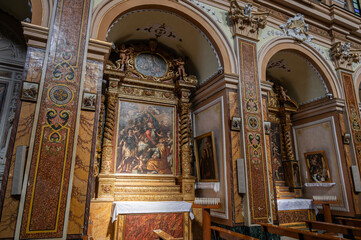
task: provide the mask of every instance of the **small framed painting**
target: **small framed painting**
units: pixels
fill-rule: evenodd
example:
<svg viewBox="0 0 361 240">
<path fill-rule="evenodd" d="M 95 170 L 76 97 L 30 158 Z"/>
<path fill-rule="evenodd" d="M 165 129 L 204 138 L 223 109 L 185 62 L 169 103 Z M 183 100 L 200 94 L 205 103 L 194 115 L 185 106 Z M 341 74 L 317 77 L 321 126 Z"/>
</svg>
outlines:
<svg viewBox="0 0 361 240">
<path fill-rule="evenodd" d="M 194 143 L 195 156 L 196 160 L 197 174 L 198 181 L 203 182 L 218 182 L 218 173 L 216 157 L 215 145 L 214 140 L 214 135 L 212 131 L 208 133 L 204 134 L 195 138 Z"/>
<path fill-rule="evenodd" d="M 239 117 L 232 117 L 231 124 L 231 130 L 238 131 L 242 130 L 241 129 L 241 118 Z"/>
<path fill-rule="evenodd" d="M 331 182 L 331 177 L 329 169 L 328 162 L 326 156 L 325 151 L 314 151 L 316 152 L 312 152 L 304 153 L 304 155 L 305 159 L 309 177 L 309 181 L 314 183 L 318 182 L 322 183 L 323 182 Z"/>
<path fill-rule="evenodd" d="M 21 100 L 28 101 L 36 102 L 38 97 L 39 84 L 34 82 L 31 82 L 23 81 L 22 86 L 21 96 Z"/>
<path fill-rule="evenodd" d="M 95 111 L 96 107 L 97 94 L 95 93 L 84 92 L 83 94 L 82 105 L 82 109 L 85 110 Z"/>
</svg>

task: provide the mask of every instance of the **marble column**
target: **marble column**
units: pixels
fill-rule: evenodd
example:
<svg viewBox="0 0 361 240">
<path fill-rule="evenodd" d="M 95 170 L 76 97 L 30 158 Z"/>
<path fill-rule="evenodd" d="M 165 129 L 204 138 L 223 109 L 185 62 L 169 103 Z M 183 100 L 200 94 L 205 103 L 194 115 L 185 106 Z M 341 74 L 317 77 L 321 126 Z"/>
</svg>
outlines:
<svg viewBox="0 0 361 240">
<path fill-rule="evenodd" d="M 352 143 L 357 165 L 361 175 L 361 123 L 360 112 L 358 106 L 358 102 L 356 96 L 356 91 L 354 86 L 353 73 L 353 69 L 352 64 L 358 62 L 360 59 L 360 51 L 350 50 L 350 44 L 346 43 L 336 42 L 331 49 L 334 64 L 343 85 L 347 107 L 347 112 L 352 138 Z"/>
<path fill-rule="evenodd" d="M 49 33 L 49 39 L 44 61 L 45 66 L 40 84 L 38 101 L 35 112 L 35 116 L 28 156 L 24 182 L 28 182 L 23 187 L 15 234 L 15 239 L 44 239 L 55 238 L 66 239 L 72 185 L 79 125 L 81 103 L 83 96 L 83 83 L 87 46 L 87 37 L 91 0 L 55 0 L 54 5 L 55 10 Z"/>
<path fill-rule="evenodd" d="M 232 23 L 232 30 L 236 40 L 239 58 L 241 99 L 241 103 L 243 114 L 245 154 L 248 189 L 246 198 L 247 200 L 247 208 L 245 222 L 249 225 L 264 222 L 268 222 L 272 221 L 272 209 L 270 201 L 270 189 L 268 175 L 264 133 L 262 111 L 262 100 L 258 72 L 256 43 L 258 40 L 258 28 L 265 28 L 268 13 L 264 13 L 252 14 L 255 12 L 250 2 L 244 6 L 240 6 L 237 1 L 233 0 L 230 7 L 229 16 Z"/>
</svg>

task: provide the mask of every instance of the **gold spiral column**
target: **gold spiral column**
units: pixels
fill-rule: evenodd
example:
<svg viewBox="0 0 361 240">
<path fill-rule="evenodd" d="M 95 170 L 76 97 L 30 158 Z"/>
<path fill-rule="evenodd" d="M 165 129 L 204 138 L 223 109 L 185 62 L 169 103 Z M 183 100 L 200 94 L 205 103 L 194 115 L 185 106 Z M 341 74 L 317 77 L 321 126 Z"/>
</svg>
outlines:
<svg viewBox="0 0 361 240">
<path fill-rule="evenodd" d="M 182 176 L 180 180 L 182 188 L 183 199 L 187 201 L 193 201 L 195 197 L 195 187 L 194 189 L 195 182 L 195 178 L 191 174 L 192 169 L 191 165 L 192 157 L 192 153 L 190 145 L 191 137 L 190 105 L 189 100 L 190 90 L 194 88 L 196 83 L 182 81 L 178 81 L 176 85 L 177 86 L 179 101 L 179 112 L 180 126 L 179 130 L 180 138 L 180 148 L 181 156 Z"/>
<path fill-rule="evenodd" d="M 104 128 L 102 150 L 102 156 L 101 167 L 100 171 L 99 178 L 98 199 L 114 201 L 114 192 L 115 180 L 114 175 L 112 170 L 113 160 L 113 138 L 115 125 L 116 115 L 115 117 L 117 98 L 117 93 L 119 80 L 114 78 L 108 78 L 109 86 L 106 93 L 106 108 Z"/>
</svg>

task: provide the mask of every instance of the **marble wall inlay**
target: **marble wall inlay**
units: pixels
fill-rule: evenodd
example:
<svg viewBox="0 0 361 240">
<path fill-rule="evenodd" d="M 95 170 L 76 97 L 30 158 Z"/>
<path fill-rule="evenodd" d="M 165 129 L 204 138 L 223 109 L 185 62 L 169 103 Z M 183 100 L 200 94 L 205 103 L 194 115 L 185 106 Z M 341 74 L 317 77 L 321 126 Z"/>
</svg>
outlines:
<svg viewBox="0 0 361 240">
<path fill-rule="evenodd" d="M 250 219 L 251 223 L 263 222 L 267 222 L 271 220 L 272 216 L 270 205 L 267 165 L 265 149 L 264 148 L 265 144 L 262 112 L 261 109 L 262 99 L 260 93 L 260 86 L 258 77 L 256 45 L 255 43 L 239 39 L 238 42 L 240 62 L 240 73 L 242 88 L 242 101 L 244 124 L 245 122 L 244 131 L 246 150 L 246 156 L 248 183 L 249 202 L 250 212 Z"/>
<path fill-rule="evenodd" d="M 28 179 L 28 184 L 25 197 L 21 200 L 24 210 L 18 214 L 22 215 L 20 233 L 20 238 L 58 238 L 63 236 L 63 231 L 66 215 L 66 210 L 69 188 L 70 176 L 76 132 L 78 102 L 81 92 L 81 81 L 82 69 L 86 47 L 86 38 L 89 12 L 90 8 L 90 0 L 60 0 L 55 3 L 56 11 L 53 25 L 54 29 L 50 36 L 49 56 L 46 64 L 45 77 L 41 94 L 38 118 L 36 125 L 35 142 L 29 146 Z"/>
</svg>

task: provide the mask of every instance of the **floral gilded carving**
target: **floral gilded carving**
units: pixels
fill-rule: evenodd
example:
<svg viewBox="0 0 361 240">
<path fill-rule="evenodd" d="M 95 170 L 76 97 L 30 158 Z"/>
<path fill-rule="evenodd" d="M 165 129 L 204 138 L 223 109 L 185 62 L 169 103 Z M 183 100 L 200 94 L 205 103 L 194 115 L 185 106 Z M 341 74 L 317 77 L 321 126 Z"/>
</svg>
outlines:
<svg viewBox="0 0 361 240">
<path fill-rule="evenodd" d="M 344 68 L 350 70 L 352 70 L 352 63 L 356 63 L 360 61 L 361 53 L 361 49 L 359 49 L 351 50 L 351 43 L 349 42 L 344 43 L 338 42 L 332 46 L 331 50 L 331 54 L 333 58 L 334 62 L 336 68 Z"/>
</svg>

